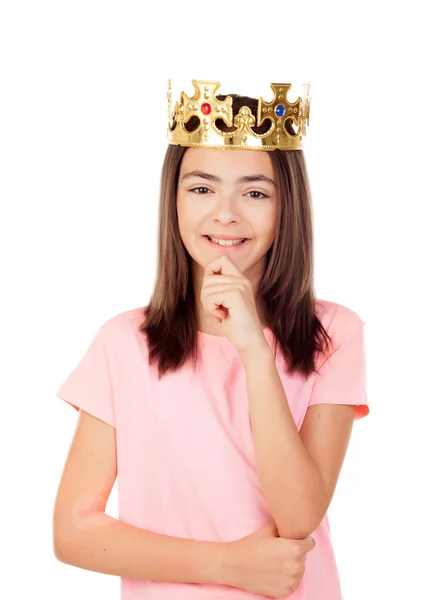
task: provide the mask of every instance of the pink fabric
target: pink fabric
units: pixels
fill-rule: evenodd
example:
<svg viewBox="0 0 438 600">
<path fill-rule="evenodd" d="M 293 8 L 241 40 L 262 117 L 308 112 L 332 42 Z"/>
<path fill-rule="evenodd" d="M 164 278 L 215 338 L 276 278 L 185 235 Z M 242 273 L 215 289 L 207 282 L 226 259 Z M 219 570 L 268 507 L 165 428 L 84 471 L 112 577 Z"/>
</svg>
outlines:
<svg viewBox="0 0 438 600">
<path fill-rule="evenodd" d="M 231 343 L 225 338 L 199 332 L 203 354 L 196 375 L 188 362 L 180 372 L 167 374 L 159 383 L 154 368 L 148 367 L 146 345 L 138 329 L 142 316 L 141 307 L 117 314 L 100 327 L 78 364 L 61 386 L 56 395 L 74 407 L 88 412 L 117 429 L 119 518 L 126 523 L 158 533 L 203 541 L 234 541 L 274 521 L 259 484 L 247 401 L 245 375 L 238 355 Z M 356 420 L 368 414 L 364 341 L 364 322 L 352 310 L 333 302 L 317 300 L 317 314 L 338 348 L 321 368 L 321 375 L 308 378 L 287 375 L 281 352 L 277 354 L 276 363 L 296 425 L 300 429 L 308 406 L 323 403 L 356 404 Z M 297 600 L 342 600 L 342 595 L 332 543 L 327 513 L 312 535 L 317 545 L 307 556 L 305 573 L 297 590 L 290 598 Z M 264 597 L 229 586 L 162 582 L 121 578 L 121 600 L 182 600 L 257 599 Z M 267 327 L 263 333 L 273 349 L 273 333 Z"/>
</svg>

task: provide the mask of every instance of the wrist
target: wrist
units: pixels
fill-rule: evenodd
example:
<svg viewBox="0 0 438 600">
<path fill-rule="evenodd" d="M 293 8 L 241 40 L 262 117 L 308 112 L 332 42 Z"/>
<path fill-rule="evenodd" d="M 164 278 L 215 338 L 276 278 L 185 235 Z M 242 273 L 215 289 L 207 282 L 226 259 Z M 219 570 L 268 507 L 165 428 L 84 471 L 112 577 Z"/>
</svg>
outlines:
<svg viewBox="0 0 438 600">
<path fill-rule="evenodd" d="M 211 574 L 212 582 L 221 585 L 226 585 L 233 586 L 233 575 L 234 571 L 233 566 L 233 542 L 221 542 L 217 544 L 216 559 L 213 563 L 213 568 L 214 572 Z"/>
<path fill-rule="evenodd" d="M 258 363 L 263 363 L 274 358 L 272 351 L 268 343 L 264 337 L 262 339 L 258 340 L 248 349 L 244 351 L 239 352 L 240 357 L 243 365 L 245 367 L 248 365 Z"/>
</svg>

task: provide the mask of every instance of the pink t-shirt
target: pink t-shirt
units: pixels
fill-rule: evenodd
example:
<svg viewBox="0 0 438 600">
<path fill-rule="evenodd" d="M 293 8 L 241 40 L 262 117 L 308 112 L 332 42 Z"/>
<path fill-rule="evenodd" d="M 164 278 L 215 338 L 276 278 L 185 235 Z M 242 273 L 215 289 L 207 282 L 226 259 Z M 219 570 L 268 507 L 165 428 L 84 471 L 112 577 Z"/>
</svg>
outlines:
<svg viewBox="0 0 438 600">
<path fill-rule="evenodd" d="M 56 395 L 76 408 L 86 411 L 117 429 L 119 519 L 134 526 L 162 534 L 195 540 L 227 542 L 239 539 L 274 521 L 264 497 L 258 480 L 247 398 L 245 374 L 239 355 L 227 338 L 199 332 L 203 359 L 198 361 L 198 372 L 193 371 L 190 361 L 178 372 L 168 373 L 159 382 L 154 368 L 148 366 L 146 344 L 138 329 L 143 316 L 141 307 L 120 313 L 106 321 L 97 332 L 79 363 L 61 386 Z M 316 308 L 318 316 L 338 348 L 322 367 L 320 376 L 313 375 L 306 380 L 300 376 L 287 375 L 280 348 L 277 353 L 276 363 L 297 428 L 301 428 L 308 406 L 323 403 L 356 405 L 356 420 L 368 414 L 364 338 L 364 323 L 356 313 L 346 307 L 329 301 L 317 300 Z M 315 548 L 307 554 L 305 572 L 299 587 L 290 598 L 297 600 L 343 600 L 332 543 L 327 513 L 312 535 L 316 543 Z M 165 582 L 121 578 L 121 599 L 126 600 L 217 600 L 258 599 L 262 597 L 231 586 Z M 264 336 L 273 350 L 273 332 L 265 327 Z"/>
</svg>

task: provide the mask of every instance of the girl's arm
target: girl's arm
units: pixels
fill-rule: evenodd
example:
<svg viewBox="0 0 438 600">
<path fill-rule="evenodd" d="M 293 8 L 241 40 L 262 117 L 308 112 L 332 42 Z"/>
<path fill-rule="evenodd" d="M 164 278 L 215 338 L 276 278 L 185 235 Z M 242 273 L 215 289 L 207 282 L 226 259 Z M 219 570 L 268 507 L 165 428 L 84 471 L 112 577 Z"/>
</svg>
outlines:
<svg viewBox="0 0 438 600">
<path fill-rule="evenodd" d="M 228 578 L 225 572 L 224 549 L 227 543 L 198 541 L 159 534 L 129 525 L 100 511 L 96 510 L 83 517 L 81 524 L 63 535 L 59 534 L 54 543 L 54 554 L 61 562 L 92 571 L 129 578 L 170 582 L 204 583 L 213 584 L 227 584 Z"/>
<path fill-rule="evenodd" d="M 105 513 L 107 502 L 117 476 L 116 428 L 81 409 L 77 426 L 64 468 L 55 503 L 53 518 L 53 547 L 56 558 L 62 562 L 88 570 L 130 578 L 171 582 L 206 583 L 226 583 L 229 566 L 225 567 L 225 551 L 228 543 L 199 541 L 163 535 L 130 525 Z"/>
<path fill-rule="evenodd" d="M 259 477 L 262 490 L 275 520 L 280 537 L 300 540 L 310 535 L 321 522 L 331 501 L 348 446 L 355 416 L 355 406 L 331 405 L 309 406 L 300 433 L 297 429 L 272 352 L 269 345 L 265 343 L 242 354 L 242 361 L 245 369 L 249 408 Z"/>
</svg>

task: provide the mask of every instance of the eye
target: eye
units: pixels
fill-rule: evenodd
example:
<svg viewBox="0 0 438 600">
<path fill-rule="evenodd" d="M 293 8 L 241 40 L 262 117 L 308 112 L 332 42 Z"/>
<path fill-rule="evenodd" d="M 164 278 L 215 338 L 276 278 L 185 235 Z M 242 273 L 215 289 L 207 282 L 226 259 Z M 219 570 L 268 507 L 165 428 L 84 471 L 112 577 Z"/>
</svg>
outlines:
<svg viewBox="0 0 438 600">
<path fill-rule="evenodd" d="M 255 190 L 247 193 L 252 194 L 258 194 L 264 197 L 264 198 L 268 198 L 267 194 L 263 193 L 264 192 L 256 191 Z M 252 198 L 257 199 L 262 199 L 259 195 L 258 197 L 252 196 Z"/>
<path fill-rule="evenodd" d="M 204 192 L 197 191 L 199 190 L 206 190 L 206 192 L 210 191 L 209 189 L 203 186 L 199 186 L 199 187 L 194 188 L 188 191 L 193 192 L 194 192 L 203 196 Z"/>
</svg>

